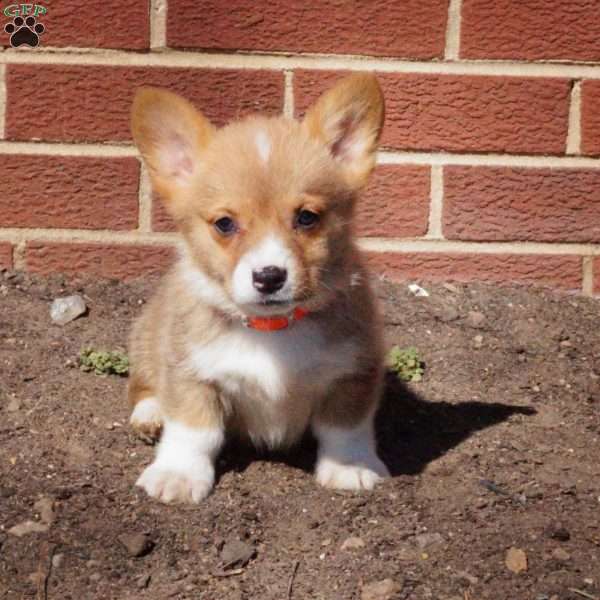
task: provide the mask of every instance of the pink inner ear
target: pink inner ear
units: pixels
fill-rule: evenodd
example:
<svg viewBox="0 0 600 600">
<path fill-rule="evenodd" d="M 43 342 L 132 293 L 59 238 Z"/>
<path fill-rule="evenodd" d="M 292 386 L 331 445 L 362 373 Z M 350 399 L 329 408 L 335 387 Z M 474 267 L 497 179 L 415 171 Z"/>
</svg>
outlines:
<svg viewBox="0 0 600 600">
<path fill-rule="evenodd" d="M 339 160 L 351 160 L 355 158 L 360 151 L 360 141 L 357 135 L 357 120 L 352 115 L 348 115 L 340 122 L 337 128 L 337 136 L 330 149 L 332 155 Z"/>
<path fill-rule="evenodd" d="M 193 164 L 192 151 L 190 145 L 179 134 L 172 134 L 166 146 L 164 158 L 166 170 L 172 177 L 179 179 L 187 179 L 193 174 Z"/>
</svg>

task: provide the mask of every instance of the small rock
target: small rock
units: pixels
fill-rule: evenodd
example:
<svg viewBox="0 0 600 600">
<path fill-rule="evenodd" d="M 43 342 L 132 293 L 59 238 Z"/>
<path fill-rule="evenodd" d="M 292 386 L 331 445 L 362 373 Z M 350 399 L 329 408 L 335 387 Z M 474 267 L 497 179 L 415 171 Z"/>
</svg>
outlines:
<svg viewBox="0 0 600 600">
<path fill-rule="evenodd" d="M 551 538 L 560 541 L 567 541 L 571 538 L 570 533 L 566 528 L 559 524 L 555 524 L 550 526 L 547 530 L 547 535 Z"/>
<path fill-rule="evenodd" d="M 436 318 L 442 322 L 447 323 L 457 320 L 460 316 L 458 310 L 452 306 L 446 306 L 440 309 L 439 309 L 436 315 L 435 314 Z"/>
<path fill-rule="evenodd" d="M 443 286 L 445 289 L 453 293 L 457 293 L 461 290 L 458 287 L 450 283 L 444 283 Z"/>
<path fill-rule="evenodd" d="M 19 411 L 22 407 L 23 403 L 22 402 L 19 398 L 12 398 L 8 403 L 6 406 L 7 411 L 10 412 L 15 412 Z"/>
<path fill-rule="evenodd" d="M 365 542 L 359 537 L 348 537 L 342 544 L 340 549 L 344 551 L 361 549 L 365 547 Z"/>
<path fill-rule="evenodd" d="M 514 573 L 519 573 L 523 571 L 526 571 L 528 566 L 527 561 L 527 557 L 526 553 L 522 550 L 517 548 L 512 547 L 507 550 L 505 560 L 505 564 L 508 569 Z"/>
<path fill-rule="evenodd" d="M 151 574 L 146 574 L 144 575 L 143 575 L 137 579 L 136 585 L 138 589 L 145 589 L 149 586 L 151 579 Z"/>
<path fill-rule="evenodd" d="M 483 346 L 483 336 L 481 335 L 476 335 L 473 339 L 473 344 L 474 348 L 479 349 Z"/>
<path fill-rule="evenodd" d="M 56 298 L 52 303 L 50 310 L 50 316 L 53 322 L 62 326 L 72 321 L 86 312 L 87 308 L 85 303 L 81 295 L 74 295 L 61 298 Z"/>
<path fill-rule="evenodd" d="M 0 497 L 4 498 L 8 498 L 12 496 L 16 493 L 16 489 L 9 487 L 0 487 Z"/>
<path fill-rule="evenodd" d="M 391 579 L 389 578 L 380 581 L 364 584 L 361 591 L 361 600 L 391 600 L 394 596 L 400 592 L 403 586 L 402 584 Z"/>
<path fill-rule="evenodd" d="M 101 580 L 102 579 L 102 575 L 99 573 L 94 573 L 89 576 L 89 580 L 92 582 L 97 582 Z"/>
<path fill-rule="evenodd" d="M 463 581 L 469 584 L 474 586 L 479 582 L 479 578 L 476 577 L 465 571 L 457 571 L 452 577 L 459 581 Z"/>
<path fill-rule="evenodd" d="M 475 501 L 475 507 L 479 509 L 482 509 L 488 506 L 488 501 L 486 498 L 482 497 L 478 497 Z"/>
<path fill-rule="evenodd" d="M 430 547 L 444 542 L 444 539 L 441 534 L 437 533 L 423 533 L 415 536 L 415 541 L 417 545 L 420 550 L 424 550 Z"/>
<path fill-rule="evenodd" d="M 429 294 L 426 289 L 425 289 L 418 285 L 413 283 L 408 285 L 408 289 L 414 296 L 419 297 L 429 297 Z"/>
<path fill-rule="evenodd" d="M 483 327 L 486 319 L 485 315 L 483 313 L 476 311 L 469 311 L 467 318 L 467 325 L 474 328 L 478 329 Z"/>
<path fill-rule="evenodd" d="M 34 509 L 40 516 L 40 518 L 43 523 L 50 524 L 54 521 L 54 516 L 55 518 L 53 507 L 54 504 L 52 499 L 48 497 L 43 497 L 34 503 Z"/>
<path fill-rule="evenodd" d="M 43 533 L 48 531 L 49 527 L 47 524 L 28 520 L 14 526 L 8 530 L 8 533 L 20 537 L 33 533 Z"/>
<path fill-rule="evenodd" d="M 123 545 L 132 557 L 141 557 L 150 553 L 153 549 L 155 545 L 153 541 L 146 535 L 133 533 L 134 534 L 121 534 L 118 538 L 119 542 Z"/>
<path fill-rule="evenodd" d="M 569 553 L 567 552 L 562 548 L 555 548 L 552 552 L 552 557 L 559 561 L 564 562 L 565 562 L 569 561 L 571 557 Z"/>
<path fill-rule="evenodd" d="M 235 566 L 239 568 L 244 566 L 255 556 L 255 549 L 248 543 L 238 540 L 235 540 L 225 543 L 221 551 L 221 557 L 224 567 L 230 567 Z"/>
<path fill-rule="evenodd" d="M 62 565 L 64 561 L 64 554 L 62 553 L 56 553 L 52 558 L 52 567 L 55 568 L 60 568 Z"/>
</svg>

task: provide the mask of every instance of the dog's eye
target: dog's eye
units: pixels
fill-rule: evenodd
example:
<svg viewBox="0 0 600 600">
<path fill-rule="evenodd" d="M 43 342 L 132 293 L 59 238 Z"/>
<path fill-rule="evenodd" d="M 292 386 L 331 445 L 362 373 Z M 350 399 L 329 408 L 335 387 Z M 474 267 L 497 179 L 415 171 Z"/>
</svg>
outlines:
<svg viewBox="0 0 600 600">
<path fill-rule="evenodd" d="M 214 227 L 220 234 L 224 236 L 228 236 L 233 235 L 238 230 L 236 222 L 232 218 L 228 217 L 222 217 L 214 222 Z"/>
<path fill-rule="evenodd" d="M 316 213 L 306 209 L 302 209 L 297 213 L 295 223 L 295 227 L 306 229 L 309 229 L 315 226 L 320 220 L 320 216 Z"/>
</svg>

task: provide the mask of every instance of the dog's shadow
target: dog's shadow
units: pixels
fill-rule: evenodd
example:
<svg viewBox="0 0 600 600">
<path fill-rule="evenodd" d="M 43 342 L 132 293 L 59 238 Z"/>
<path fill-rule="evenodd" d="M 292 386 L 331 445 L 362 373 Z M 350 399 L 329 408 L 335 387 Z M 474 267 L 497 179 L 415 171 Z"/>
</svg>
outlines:
<svg viewBox="0 0 600 600">
<path fill-rule="evenodd" d="M 399 380 L 393 373 L 388 373 L 382 401 L 376 420 L 376 428 L 379 454 L 393 476 L 419 474 L 431 462 L 470 437 L 474 433 L 505 421 L 513 415 L 535 415 L 535 410 L 530 407 L 498 403 L 469 401 L 455 404 L 447 402 L 430 402 L 420 397 Z M 285 463 L 308 472 L 313 470 L 316 458 L 316 441 L 308 433 L 299 444 L 287 452 L 263 452 L 234 441 L 228 444 L 222 456 L 220 474 L 231 470 L 243 472 L 252 461 L 259 459 Z"/>
</svg>

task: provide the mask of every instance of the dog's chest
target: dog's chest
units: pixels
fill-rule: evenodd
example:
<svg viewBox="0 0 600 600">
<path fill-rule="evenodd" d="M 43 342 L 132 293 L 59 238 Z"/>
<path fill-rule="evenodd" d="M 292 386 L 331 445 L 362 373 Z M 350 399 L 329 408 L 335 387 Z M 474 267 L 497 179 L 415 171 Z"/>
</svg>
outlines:
<svg viewBox="0 0 600 600">
<path fill-rule="evenodd" d="M 285 398 L 298 388 L 315 393 L 323 393 L 335 379 L 354 372 L 357 358 L 357 344 L 353 339 L 336 343 L 327 343 L 318 325 L 303 320 L 284 330 L 269 332 L 262 332 L 246 328 L 241 325 L 205 344 L 194 344 L 191 349 L 191 362 L 193 370 L 202 380 L 216 383 L 229 394 L 236 396 L 244 396 L 245 390 L 251 388 L 260 390 L 264 400 L 276 402 Z"/>
</svg>

